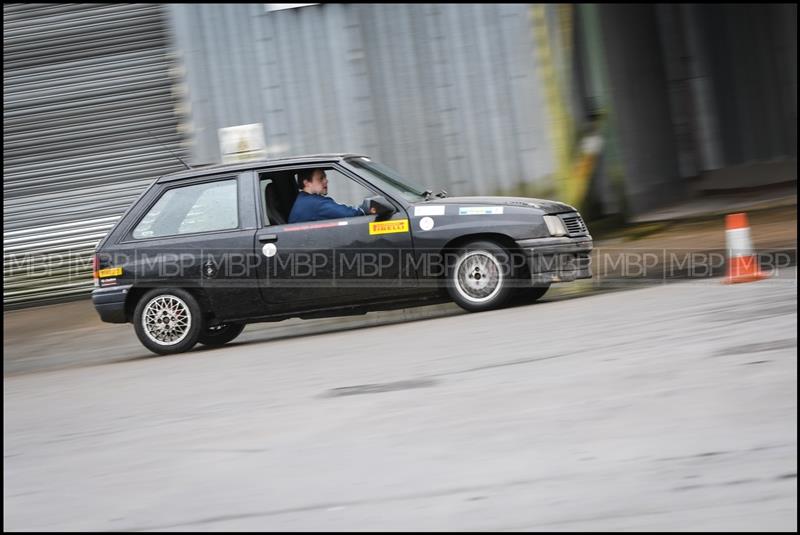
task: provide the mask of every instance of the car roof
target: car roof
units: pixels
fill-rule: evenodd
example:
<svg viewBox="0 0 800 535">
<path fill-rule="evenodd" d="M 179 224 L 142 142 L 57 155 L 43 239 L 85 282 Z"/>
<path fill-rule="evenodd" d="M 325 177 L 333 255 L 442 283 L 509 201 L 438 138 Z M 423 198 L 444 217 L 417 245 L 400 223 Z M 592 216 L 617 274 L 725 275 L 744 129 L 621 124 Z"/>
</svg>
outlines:
<svg viewBox="0 0 800 535">
<path fill-rule="evenodd" d="M 325 163 L 337 161 L 351 157 L 362 157 L 365 155 L 350 153 L 331 153 L 329 154 L 301 155 L 270 159 L 258 160 L 254 160 L 225 164 L 218 164 L 207 166 L 197 167 L 172 173 L 159 177 L 158 182 L 166 182 L 189 178 L 193 178 L 227 172 L 234 172 L 265 167 L 289 165 L 299 165 L 311 163 Z"/>
</svg>

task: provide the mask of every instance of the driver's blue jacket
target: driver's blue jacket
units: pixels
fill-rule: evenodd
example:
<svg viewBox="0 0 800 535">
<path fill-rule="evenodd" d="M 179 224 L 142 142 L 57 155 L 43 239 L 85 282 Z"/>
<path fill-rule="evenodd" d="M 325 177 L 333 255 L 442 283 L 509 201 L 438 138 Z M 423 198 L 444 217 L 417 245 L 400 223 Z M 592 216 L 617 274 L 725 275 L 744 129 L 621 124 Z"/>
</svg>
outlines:
<svg viewBox="0 0 800 535">
<path fill-rule="evenodd" d="M 356 208 L 337 203 L 331 198 L 321 195 L 308 193 L 300 191 L 296 199 L 289 216 L 288 223 L 295 223 L 366 215 L 364 211 L 360 208 Z"/>
</svg>

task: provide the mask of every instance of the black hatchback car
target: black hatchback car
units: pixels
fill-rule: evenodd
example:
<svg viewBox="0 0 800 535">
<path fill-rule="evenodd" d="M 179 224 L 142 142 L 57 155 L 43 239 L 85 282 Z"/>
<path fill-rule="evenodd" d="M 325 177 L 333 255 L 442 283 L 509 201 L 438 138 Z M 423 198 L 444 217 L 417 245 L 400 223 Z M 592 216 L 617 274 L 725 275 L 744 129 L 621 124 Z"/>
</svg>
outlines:
<svg viewBox="0 0 800 535">
<path fill-rule="evenodd" d="M 234 340 L 247 323 L 345 315 L 451 301 L 470 311 L 482 311 L 514 303 L 534 302 L 554 283 L 591 277 L 590 256 L 593 242 L 579 213 L 571 206 L 547 200 L 505 197 L 450 197 L 415 186 L 395 172 L 363 155 L 336 154 L 298 157 L 198 168 L 159 177 L 139 198 L 98 245 L 95 256 L 93 302 L 103 322 L 132 323 L 142 344 L 157 354 L 184 352 L 198 343 L 215 346 Z M 328 179 L 328 195 L 340 203 L 360 205 L 371 215 L 288 224 L 291 209 L 298 194 L 297 173 L 308 168 L 324 169 Z"/>
</svg>

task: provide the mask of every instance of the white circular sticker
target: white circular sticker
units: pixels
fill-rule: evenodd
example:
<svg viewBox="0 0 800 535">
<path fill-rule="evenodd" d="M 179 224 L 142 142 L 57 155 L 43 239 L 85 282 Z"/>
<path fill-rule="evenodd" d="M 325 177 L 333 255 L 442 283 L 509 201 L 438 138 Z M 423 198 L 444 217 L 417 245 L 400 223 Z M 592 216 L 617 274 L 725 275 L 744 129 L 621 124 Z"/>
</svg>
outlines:
<svg viewBox="0 0 800 535">
<path fill-rule="evenodd" d="M 419 224 L 421 229 L 425 231 L 431 230 L 434 226 L 434 220 L 430 217 L 424 217 L 420 220 Z"/>
<path fill-rule="evenodd" d="M 268 243 L 263 246 L 262 250 L 263 254 L 267 257 L 271 257 L 275 255 L 277 252 L 277 248 L 275 244 L 272 243 Z"/>
</svg>

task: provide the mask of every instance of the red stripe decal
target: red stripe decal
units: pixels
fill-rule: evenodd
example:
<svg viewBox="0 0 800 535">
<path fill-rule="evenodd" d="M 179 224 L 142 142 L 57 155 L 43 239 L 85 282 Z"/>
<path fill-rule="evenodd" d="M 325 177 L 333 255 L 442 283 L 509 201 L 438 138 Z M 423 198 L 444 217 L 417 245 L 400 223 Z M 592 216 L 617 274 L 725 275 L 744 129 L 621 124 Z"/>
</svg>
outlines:
<svg viewBox="0 0 800 535">
<path fill-rule="evenodd" d="M 307 225 L 296 227 L 286 227 L 284 230 L 287 232 L 296 231 L 309 230 L 342 226 L 340 222 L 335 222 L 331 223 L 324 223 L 312 225 Z"/>
</svg>

